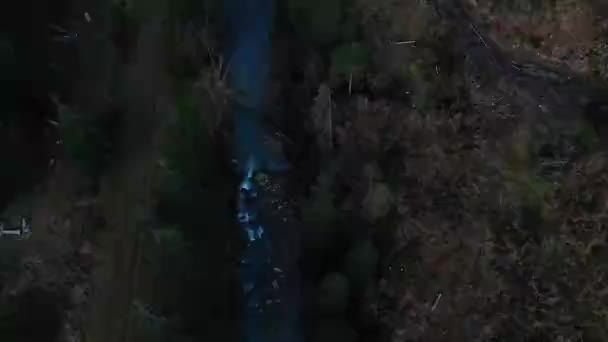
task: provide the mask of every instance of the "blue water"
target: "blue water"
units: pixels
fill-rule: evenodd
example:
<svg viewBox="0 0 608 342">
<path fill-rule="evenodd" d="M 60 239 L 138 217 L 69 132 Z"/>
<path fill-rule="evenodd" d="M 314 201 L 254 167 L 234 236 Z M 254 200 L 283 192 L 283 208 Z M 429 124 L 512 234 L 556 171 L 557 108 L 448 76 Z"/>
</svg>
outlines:
<svg viewBox="0 0 608 342">
<path fill-rule="evenodd" d="M 226 0 L 225 5 L 227 28 L 226 54 L 229 58 L 229 80 L 231 88 L 235 94 L 233 106 L 233 114 L 235 122 L 235 152 L 240 165 L 243 166 L 252 161 L 257 169 L 264 169 L 272 171 L 281 171 L 286 169 L 286 164 L 281 160 L 277 160 L 269 153 L 264 144 L 264 131 L 261 125 L 260 117 L 267 94 L 269 82 L 271 63 L 271 37 L 274 18 L 274 5 L 273 0 Z"/>
<path fill-rule="evenodd" d="M 272 241 L 272 227 L 267 227 L 259 220 L 260 212 L 260 192 L 253 176 L 257 171 L 284 171 L 287 165 L 281 160 L 277 160 L 267 149 L 264 143 L 264 131 L 261 120 L 268 89 L 271 64 L 271 38 L 274 19 L 274 0 L 225 0 L 225 7 L 227 29 L 226 54 L 229 58 L 229 83 L 236 95 L 233 101 L 233 114 L 235 126 L 235 153 L 243 178 L 239 189 L 238 218 L 243 236 L 247 244 L 241 260 L 240 276 L 244 302 L 243 340 L 247 342 L 297 342 L 302 340 L 302 332 L 300 328 L 298 299 L 298 286 L 294 286 L 293 282 L 285 278 L 287 274 L 293 274 L 292 270 L 280 270 L 276 265 L 281 263 L 274 259 Z"/>
</svg>

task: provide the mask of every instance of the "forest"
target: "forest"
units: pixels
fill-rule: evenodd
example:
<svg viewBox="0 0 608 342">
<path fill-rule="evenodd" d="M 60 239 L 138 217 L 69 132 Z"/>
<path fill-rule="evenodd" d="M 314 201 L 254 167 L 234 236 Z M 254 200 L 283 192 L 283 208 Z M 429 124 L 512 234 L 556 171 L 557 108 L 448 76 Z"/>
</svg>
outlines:
<svg viewBox="0 0 608 342">
<path fill-rule="evenodd" d="M 207 341 L 330 342 L 491 341 L 608 341 L 608 333 L 608 169 L 608 4 L 601 0 L 24 0 L 0 5 L 0 159 L 0 342 L 184 342 Z"/>
</svg>

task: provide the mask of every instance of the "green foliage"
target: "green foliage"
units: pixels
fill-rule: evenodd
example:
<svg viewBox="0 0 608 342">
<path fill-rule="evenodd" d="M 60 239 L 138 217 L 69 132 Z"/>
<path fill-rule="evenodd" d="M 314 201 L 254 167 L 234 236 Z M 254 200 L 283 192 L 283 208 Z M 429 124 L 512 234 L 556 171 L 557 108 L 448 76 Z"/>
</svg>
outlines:
<svg viewBox="0 0 608 342">
<path fill-rule="evenodd" d="M 171 137 L 172 143 L 166 146 L 164 153 L 166 165 L 173 175 L 174 180 L 178 180 L 181 183 L 186 182 L 200 186 L 213 183 L 212 178 L 218 175 L 219 170 L 216 168 L 216 164 L 210 161 L 210 157 L 214 155 L 211 137 L 207 134 L 208 130 L 204 119 L 199 110 L 194 96 L 191 91 L 186 91 L 178 95 L 176 105 L 177 117 L 171 129 Z"/>
<path fill-rule="evenodd" d="M 173 0 L 169 2 L 170 20 L 181 24 L 196 22 L 201 23 L 212 21 L 213 24 L 220 24 L 223 16 L 223 1 L 219 0 Z"/>
<path fill-rule="evenodd" d="M 527 13 L 542 13 L 553 8 L 555 5 L 555 0 L 510 0 L 502 1 L 498 1 L 498 4 L 507 11 L 513 11 Z"/>
<path fill-rule="evenodd" d="M 182 231 L 176 226 L 168 226 L 158 229 L 152 230 L 152 236 L 155 243 L 153 248 L 155 251 L 155 257 L 159 263 L 156 263 L 165 267 L 160 272 L 174 272 L 181 267 L 175 265 L 183 265 L 185 260 L 185 256 L 191 244 L 186 240 Z"/>
<path fill-rule="evenodd" d="M 61 331 L 62 325 L 62 319 L 60 303 L 60 298 L 55 293 L 39 288 L 30 288 L 12 298 L 6 298 L 0 299 L 0 334 L 3 342 L 22 342 L 57 341 Z"/>
<path fill-rule="evenodd" d="M 318 228 L 327 227 L 334 223 L 338 216 L 338 211 L 334 204 L 334 189 L 333 191 L 337 169 L 336 163 L 332 163 L 326 170 L 322 171 L 317 180 L 317 184 L 313 187 L 311 195 L 303 204 L 302 215 L 304 222 L 311 226 Z"/>
<path fill-rule="evenodd" d="M 515 187 L 522 197 L 523 202 L 534 206 L 543 202 L 545 197 L 554 188 L 548 181 L 541 177 L 533 173 L 535 172 L 531 170 L 525 171 L 516 171 L 507 169 L 504 173 L 505 179 L 506 181 Z"/>
<path fill-rule="evenodd" d="M 20 272 L 21 268 L 21 258 L 22 256 L 18 248 L 13 241 L 5 240 L 4 241 L 0 240 L 0 287 L 2 287 L 2 280 L 6 278 L 10 278 L 14 276 Z"/>
<path fill-rule="evenodd" d="M 334 272 L 328 274 L 322 279 L 318 289 L 317 302 L 320 311 L 330 314 L 342 314 L 347 311 L 350 295 L 350 286 L 349 279 L 344 275 L 338 272 Z"/>
<path fill-rule="evenodd" d="M 594 45 L 591 56 L 591 63 L 592 69 L 595 75 L 604 80 L 608 79 L 608 44 L 605 40 L 601 40 Z"/>
<path fill-rule="evenodd" d="M 587 123 L 582 123 L 576 133 L 575 139 L 577 144 L 582 148 L 584 152 L 590 152 L 598 146 L 599 142 L 599 138 L 594 128 L 591 124 Z"/>
<path fill-rule="evenodd" d="M 177 226 L 169 226 L 158 229 L 152 231 L 153 238 L 155 243 L 151 246 L 150 251 L 153 263 L 157 268 L 156 273 L 159 279 L 171 279 L 175 281 L 180 281 L 184 278 L 186 270 L 190 267 L 189 258 L 189 254 L 192 244 L 186 240 L 183 231 Z"/>
<path fill-rule="evenodd" d="M 150 307 L 136 300 L 133 303 L 130 313 L 133 324 L 133 331 L 137 341 L 162 342 L 166 342 L 171 341 L 171 332 L 166 318 L 160 316 L 151 311 Z"/>
<path fill-rule="evenodd" d="M 419 59 L 409 64 L 404 68 L 403 73 L 407 83 L 412 87 L 412 103 L 418 108 L 427 108 L 431 107 L 437 102 L 433 94 L 439 85 L 436 81 L 435 76 L 431 72 L 434 68 L 433 61 L 425 59 Z"/>
<path fill-rule="evenodd" d="M 10 40 L 5 37 L 0 36 L 0 75 L 2 75 L 3 82 L 0 91 L 0 99 L 3 107 L 0 111 L 0 125 L 15 121 L 17 117 L 16 112 L 16 106 L 17 106 L 14 81 L 17 79 L 19 68 L 16 53 L 13 45 Z M 0 129 L 5 128 L 0 126 Z"/>
<path fill-rule="evenodd" d="M 316 342 L 332 342 L 336 341 L 347 342 L 354 342 L 359 340 L 356 331 L 344 318 L 334 317 L 328 317 L 328 318 L 321 320 L 312 334 L 313 334 L 311 341 Z"/>
<path fill-rule="evenodd" d="M 136 42 L 140 27 L 140 22 L 141 18 L 138 17 L 129 1 L 120 0 L 115 0 L 111 7 L 112 17 L 112 36 L 115 47 L 116 47 L 121 55 L 121 59 L 123 63 L 128 64 L 132 59 L 132 52 L 137 46 Z"/>
<path fill-rule="evenodd" d="M 199 337 L 212 331 L 231 329 L 236 320 L 217 316 L 217 310 L 231 314 L 238 311 L 229 300 L 237 297 L 230 287 L 234 281 L 226 253 L 226 245 L 233 241 L 236 233 L 234 214 L 230 207 L 236 185 L 231 178 L 231 174 L 223 169 L 214 142 L 193 92 L 192 84 L 186 82 L 176 95 L 176 111 L 174 121 L 168 129 L 168 138 L 164 147 L 162 163 L 164 170 L 157 214 L 165 228 L 154 232 L 155 239 L 161 243 L 156 245 L 156 254 L 164 260 L 160 278 L 179 293 L 172 294 L 178 298 L 170 304 L 175 306 L 175 313 L 191 335 Z"/>
<path fill-rule="evenodd" d="M 357 79 L 361 77 L 361 75 L 365 70 L 369 62 L 369 50 L 361 43 L 351 43 L 338 46 L 332 53 L 332 71 L 334 75 L 347 80 L 352 78 Z"/>
<path fill-rule="evenodd" d="M 349 250 L 345 258 L 345 271 L 353 285 L 353 288 L 358 291 L 364 291 L 372 283 L 377 271 L 377 266 L 379 261 L 380 255 L 378 251 L 371 240 L 365 239 L 354 244 Z"/>
<path fill-rule="evenodd" d="M 104 115 L 93 115 L 86 113 L 80 113 L 67 106 L 59 105 L 58 117 L 59 121 L 58 133 L 67 157 L 86 173 L 95 177 L 100 175 L 103 170 L 109 165 L 115 151 L 115 136 L 119 119 L 116 113 L 111 112 Z"/>
<path fill-rule="evenodd" d="M 13 80 L 15 71 L 16 59 L 14 48 L 9 40 L 3 37 L 0 37 L 0 72 L 4 80 Z"/>
<path fill-rule="evenodd" d="M 201 69 L 205 68 L 210 57 L 215 59 L 221 44 L 216 39 L 221 36 L 224 27 L 223 2 L 219 0 L 205 0 L 201 1 L 191 0 L 177 0 L 169 3 L 165 40 L 167 55 L 168 68 L 178 83 L 188 80 L 193 81 L 197 78 Z"/>
<path fill-rule="evenodd" d="M 196 20 L 202 22 L 204 18 L 209 17 L 217 18 L 222 16 L 217 15 L 222 7 L 222 1 L 218 0 L 148 0 L 112 0 L 114 5 L 125 9 L 132 14 L 139 20 L 144 21 L 157 17 L 162 17 L 167 16 L 171 24 L 180 23 L 189 23 Z"/>
<path fill-rule="evenodd" d="M 296 31 L 303 37 L 315 43 L 325 45 L 338 41 L 341 37 L 342 24 L 344 16 L 344 0 L 289 0 L 287 5 L 288 15 L 291 22 Z"/>
<path fill-rule="evenodd" d="M 341 25 L 340 32 L 340 39 L 343 41 L 354 41 L 358 38 L 359 24 L 358 22 L 359 18 L 354 15 L 352 11 L 348 11 Z"/>
<path fill-rule="evenodd" d="M 8 17 L 3 21 L 5 25 L 0 33 L 0 99 L 2 106 L 0 110 L 0 155 L 2 155 L 2 168 L 0 174 L 2 193 L 0 197 L 0 209 L 18 193 L 28 191 L 45 176 L 48 169 L 49 136 L 47 119 L 53 117 L 54 109 L 48 100 L 50 93 L 60 93 L 64 86 L 62 81 L 55 79 L 65 75 L 60 75 L 65 62 L 56 60 L 56 49 L 49 50 L 48 23 L 46 14 L 29 17 L 31 13 L 45 13 L 44 7 L 34 12 L 24 3 L 19 3 L 17 7 L 6 8 L 5 13 Z M 51 24 L 61 24 L 55 21 Z"/>
<path fill-rule="evenodd" d="M 551 215 L 551 209 L 547 202 L 547 196 L 553 192 L 555 187 L 550 181 L 539 175 L 537 175 L 535 170 L 513 165 L 507 165 L 507 167 L 503 172 L 503 174 L 506 184 L 511 191 L 513 196 L 517 197 L 520 204 L 520 224 L 527 229 L 539 229 L 545 219 Z"/>
<path fill-rule="evenodd" d="M 176 118 L 169 130 L 169 141 L 164 147 L 162 163 L 166 170 L 163 180 L 159 215 L 165 223 L 175 226 L 184 232 L 186 240 L 195 244 L 215 232 L 199 228 L 208 225 L 212 225 L 218 228 L 230 224 L 227 219 L 228 208 L 233 192 L 231 176 L 223 170 L 213 139 L 208 130 L 207 125 L 194 96 L 192 89 L 182 91 L 177 95 L 176 104 Z"/>
</svg>

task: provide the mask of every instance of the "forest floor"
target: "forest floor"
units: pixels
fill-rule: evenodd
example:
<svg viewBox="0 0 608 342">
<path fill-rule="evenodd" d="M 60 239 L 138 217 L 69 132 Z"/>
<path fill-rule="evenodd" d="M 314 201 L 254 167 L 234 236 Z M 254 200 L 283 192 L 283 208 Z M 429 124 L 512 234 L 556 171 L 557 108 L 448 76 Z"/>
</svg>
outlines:
<svg viewBox="0 0 608 342">
<path fill-rule="evenodd" d="M 268 102 L 268 122 L 282 133 L 283 151 L 292 166 L 288 178 L 303 227 L 303 275 L 313 308 L 306 307 L 307 341 L 607 341 L 608 297 L 605 258 L 607 245 L 608 173 L 604 136 L 607 108 L 602 99 L 608 79 L 608 7 L 600 1 L 479 1 L 359 0 L 304 3 L 292 0 L 281 7 L 275 39 L 273 86 Z M 114 137 L 116 153 L 92 190 L 90 177 L 64 155 L 58 155 L 47 182 L 9 207 L 6 213 L 31 211 L 34 233 L 28 241 L 1 241 L 24 268 L 3 282 L 2 296 L 9 297 L 33 287 L 49 288 L 67 297 L 63 312 L 65 341 L 153 341 L 238 340 L 238 231 L 230 222 L 234 185 L 224 143 L 230 139 L 229 115 L 223 111 L 230 92 L 224 84 L 221 49 L 208 20 L 190 20 L 168 28 L 167 23 L 192 9 L 185 0 L 174 8 L 159 1 L 143 7 L 137 0 L 124 3 L 132 18 L 117 26 L 113 3 L 101 0 L 75 2 L 71 30 L 78 32 L 80 69 L 68 107 L 84 113 L 121 113 L 121 124 Z M 317 21 L 302 20 L 301 11 L 315 11 L 314 6 L 322 8 Z M 324 303 L 327 297 L 347 298 L 348 304 Z"/>
</svg>

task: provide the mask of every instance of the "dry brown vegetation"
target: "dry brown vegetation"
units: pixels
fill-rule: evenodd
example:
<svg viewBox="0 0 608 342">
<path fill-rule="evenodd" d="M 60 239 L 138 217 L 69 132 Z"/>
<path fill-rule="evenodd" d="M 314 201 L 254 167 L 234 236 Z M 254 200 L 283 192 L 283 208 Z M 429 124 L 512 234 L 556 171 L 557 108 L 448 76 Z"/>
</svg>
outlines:
<svg viewBox="0 0 608 342">
<path fill-rule="evenodd" d="M 599 63 L 593 53 L 601 50 L 605 19 L 591 2 L 553 1 L 469 1 L 461 6 L 445 1 L 358 1 L 366 44 L 372 47 L 372 65 L 364 76 L 371 92 L 330 97 L 332 113 L 313 105 L 312 116 L 319 143 L 327 150 L 327 137 L 333 135 L 336 143 L 332 168 L 338 168 L 335 182 L 351 190 L 336 202 L 339 211 L 361 216 L 370 223 L 382 248 L 379 280 L 367 296 L 365 309 L 392 330 L 391 341 L 602 341 L 607 339 L 605 270 L 606 226 L 606 159 L 592 124 L 584 120 L 584 108 L 576 98 L 596 91 L 593 84 L 580 81 L 575 88 L 562 88 L 555 79 L 603 77 L 603 62 Z M 517 77 L 500 69 L 514 61 L 523 62 L 533 60 L 534 76 Z M 318 97 L 327 102 L 326 88 L 322 84 Z M 392 93 L 401 92 L 403 96 L 382 96 L 389 86 Z M 331 122 L 332 132 L 318 122 Z M 568 98 L 560 104 L 554 98 Z"/>
</svg>

